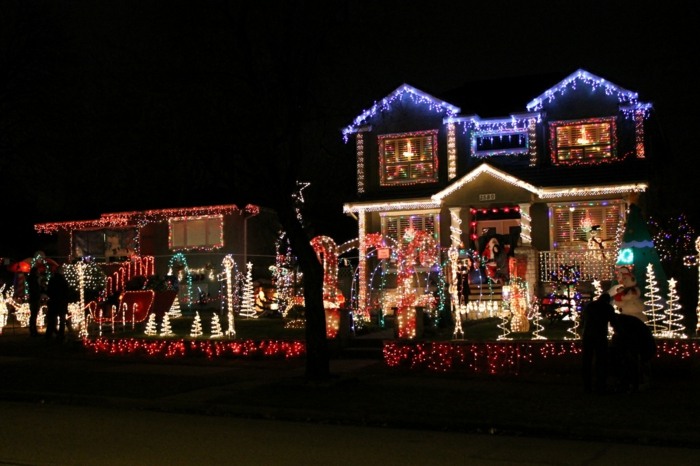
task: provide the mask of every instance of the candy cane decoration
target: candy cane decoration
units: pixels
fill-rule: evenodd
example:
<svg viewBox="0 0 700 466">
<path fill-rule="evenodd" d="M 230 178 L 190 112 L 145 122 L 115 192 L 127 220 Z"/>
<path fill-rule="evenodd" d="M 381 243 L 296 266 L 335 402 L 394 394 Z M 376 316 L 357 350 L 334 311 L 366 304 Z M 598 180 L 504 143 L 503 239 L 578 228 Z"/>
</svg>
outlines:
<svg viewBox="0 0 700 466">
<path fill-rule="evenodd" d="M 323 299 L 328 302 L 335 308 L 338 304 L 337 282 L 338 270 L 338 261 L 337 246 L 334 240 L 326 236 L 317 236 L 311 240 L 311 244 L 320 262 L 322 263 L 324 275 L 323 280 Z"/>
<path fill-rule="evenodd" d="M 411 229 L 404 237 L 408 242 L 401 245 L 398 251 L 398 287 L 400 294 L 397 313 L 398 333 L 399 338 L 413 339 L 416 335 L 416 319 L 414 306 L 416 299 L 415 290 L 412 283 L 412 279 L 415 273 L 415 265 L 431 265 L 437 261 L 437 251 L 434 240 L 430 234 L 421 230 L 416 231 Z"/>
<path fill-rule="evenodd" d="M 340 327 L 340 314 L 338 309 L 342 301 L 342 295 L 339 296 L 337 288 L 338 260 L 337 245 L 331 238 L 324 236 L 319 236 L 311 239 L 311 244 L 319 260 L 322 264 L 324 273 L 323 280 L 323 296 L 326 319 L 326 332 L 327 338 L 335 338 L 338 334 Z"/>
</svg>

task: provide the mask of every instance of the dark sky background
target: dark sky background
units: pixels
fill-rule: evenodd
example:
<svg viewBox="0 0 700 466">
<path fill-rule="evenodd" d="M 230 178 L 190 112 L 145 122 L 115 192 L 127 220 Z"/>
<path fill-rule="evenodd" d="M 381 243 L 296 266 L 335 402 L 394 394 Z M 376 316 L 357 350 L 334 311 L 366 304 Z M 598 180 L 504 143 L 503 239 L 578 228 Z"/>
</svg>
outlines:
<svg viewBox="0 0 700 466">
<path fill-rule="evenodd" d="M 279 187 L 285 131 L 299 123 L 305 140 L 299 178 L 312 183 L 304 192 L 314 233 L 330 235 L 340 243 L 356 235 L 355 221 L 342 214 L 342 203 L 352 199 L 355 179 L 354 147 L 342 143 L 341 127 L 404 82 L 436 95 L 472 82 L 551 73 L 568 74 L 581 67 L 628 89 L 654 105 L 653 120 L 664 140 L 657 155 L 670 192 L 680 194 L 668 207 L 695 211 L 693 178 L 699 175 L 695 113 L 700 103 L 697 87 L 699 6 L 694 2 L 612 1 L 586 2 L 469 2 L 417 1 L 278 2 L 170 1 L 1 1 L 0 6 L 0 170 L 4 186 L 1 256 L 27 257 L 38 245 L 33 223 L 97 218 L 99 213 L 216 204 L 270 204 Z M 532 94 L 526 101 L 514 102 L 511 112 L 523 111 Z M 300 118 L 289 118 L 298 107 Z"/>
</svg>

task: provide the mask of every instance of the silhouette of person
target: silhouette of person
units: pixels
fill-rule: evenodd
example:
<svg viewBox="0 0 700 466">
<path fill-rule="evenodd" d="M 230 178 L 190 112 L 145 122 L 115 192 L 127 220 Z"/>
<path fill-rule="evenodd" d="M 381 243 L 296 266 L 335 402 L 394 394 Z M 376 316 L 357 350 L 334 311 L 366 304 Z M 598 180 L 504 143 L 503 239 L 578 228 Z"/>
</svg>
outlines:
<svg viewBox="0 0 700 466">
<path fill-rule="evenodd" d="M 64 339 L 70 292 L 70 287 L 67 280 L 62 271 L 59 268 L 51 277 L 48 283 L 47 288 L 48 301 L 47 306 L 47 321 L 45 337 L 50 340 L 54 333 L 60 342 Z"/>
<path fill-rule="evenodd" d="M 645 323 L 635 316 L 622 313 L 616 316 L 617 321 L 614 327 L 615 331 L 612 340 L 612 348 L 619 385 L 618 389 L 625 392 L 636 392 L 650 383 L 650 364 L 657 351 L 656 343 L 650 328 Z"/>
<path fill-rule="evenodd" d="M 42 268 L 38 265 L 34 265 L 30 270 L 27 280 L 27 285 L 29 297 L 29 304 L 30 312 L 29 325 L 30 337 L 38 337 L 37 320 L 42 300 L 45 294 L 44 274 Z"/>
<path fill-rule="evenodd" d="M 614 308 L 611 303 L 610 294 L 604 293 L 598 298 L 587 305 L 582 314 L 582 370 L 584 390 L 589 393 L 594 390 L 599 393 L 605 392 L 607 388 L 608 362 L 608 325 L 614 323 L 616 316 Z"/>
</svg>

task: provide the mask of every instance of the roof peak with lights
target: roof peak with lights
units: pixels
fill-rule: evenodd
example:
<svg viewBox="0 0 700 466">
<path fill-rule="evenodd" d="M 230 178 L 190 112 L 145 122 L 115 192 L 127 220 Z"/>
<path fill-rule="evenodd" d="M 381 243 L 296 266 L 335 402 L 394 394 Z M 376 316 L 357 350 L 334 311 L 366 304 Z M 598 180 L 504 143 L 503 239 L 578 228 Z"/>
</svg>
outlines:
<svg viewBox="0 0 700 466">
<path fill-rule="evenodd" d="M 412 99 L 415 103 L 428 105 L 430 109 L 439 112 L 446 112 L 447 116 L 455 116 L 461 111 L 460 108 L 420 90 L 408 84 L 404 83 L 380 101 L 375 101 L 373 106 L 365 110 L 353 120 L 353 123 L 342 130 L 343 135 L 347 139 L 348 135 L 360 131 L 370 118 L 389 109 L 395 101 L 401 100 L 405 97 Z"/>
<path fill-rule="evenodd" d="M 620 103 L 633 106 L 638 106 L 648 108 L 650 105 L 638 101 L 638 93 L 626 89 L 619 86 L 583 69 L 579 68 L 568 76 L 528 103 L 526 107 L 528 111 L 539 111 L 543 106 L 545 102 L 550 102 L 570 90 L 575 90 L 578 84 L 581 83 L 588 85 L 594 90 L 600 88 L 608 95 L 615 95 Z"/>
</svg>

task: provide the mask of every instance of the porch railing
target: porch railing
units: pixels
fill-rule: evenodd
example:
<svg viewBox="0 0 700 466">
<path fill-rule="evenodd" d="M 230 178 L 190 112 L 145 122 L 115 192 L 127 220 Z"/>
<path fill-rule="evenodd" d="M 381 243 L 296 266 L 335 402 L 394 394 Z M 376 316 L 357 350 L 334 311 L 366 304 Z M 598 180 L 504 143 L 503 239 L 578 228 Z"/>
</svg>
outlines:
<svg viewBox="0 0 700 466">
<path fill-rule="evenodd" d="M 616 258 L 613 253 L 604 254 L 599 251 L 583 251 L 557 250 L 553 251 L 540 251 L 539 258 L 540 281 L 545 282 L 554 282 L 573 267 L 577 267 L 580 273 L 579 280 L 590 281 L 594 280 L 605 281 L 613 280 Z"/>
</svg>

